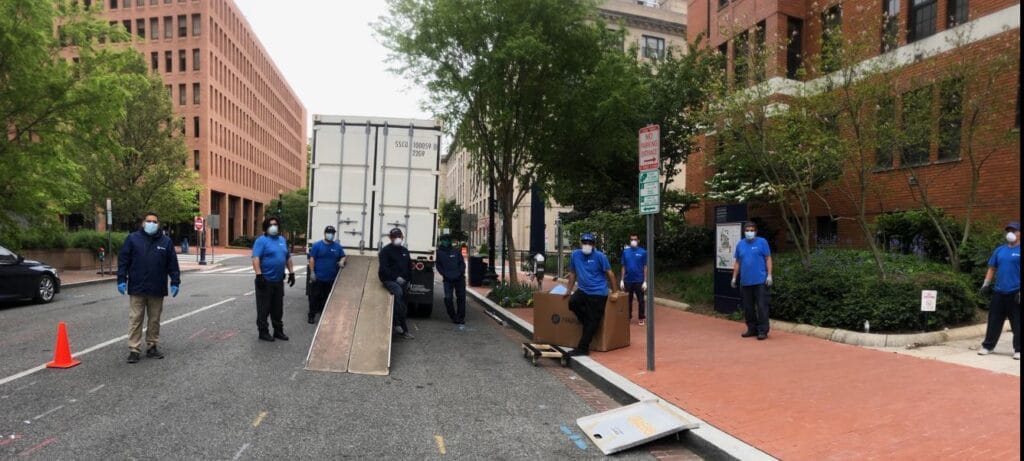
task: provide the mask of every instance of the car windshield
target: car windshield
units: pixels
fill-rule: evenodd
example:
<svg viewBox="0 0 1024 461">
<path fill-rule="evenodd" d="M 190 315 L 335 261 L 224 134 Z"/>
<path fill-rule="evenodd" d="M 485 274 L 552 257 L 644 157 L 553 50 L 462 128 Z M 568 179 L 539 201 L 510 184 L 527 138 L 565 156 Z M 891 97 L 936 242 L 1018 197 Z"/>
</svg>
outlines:
<svg viewBox="0 0 1024 461">
<path fill-rule="evenodd" d="M 0 246 L 0 258 L 13 258 L 15 257 L 14 253 L 10 251 L 2 246 Z"/>
</svg>

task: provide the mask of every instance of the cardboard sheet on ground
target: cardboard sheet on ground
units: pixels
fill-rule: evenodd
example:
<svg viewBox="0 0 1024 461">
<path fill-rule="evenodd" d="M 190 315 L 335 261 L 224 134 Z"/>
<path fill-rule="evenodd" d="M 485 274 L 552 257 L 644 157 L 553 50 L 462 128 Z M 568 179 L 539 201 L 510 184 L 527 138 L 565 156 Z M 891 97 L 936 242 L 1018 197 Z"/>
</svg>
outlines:
<svg viewBox="0 0 1024 461">
<path fill-rule="evenodd" d="M 669 405 L 660 400 L 648 400 L 577 419 L 577 424 L 581 429 L 604 454 L 608 455 L 647 443 L 678 432 L 696 428 L 698 424 L 690 420 Z"/>
</svg>

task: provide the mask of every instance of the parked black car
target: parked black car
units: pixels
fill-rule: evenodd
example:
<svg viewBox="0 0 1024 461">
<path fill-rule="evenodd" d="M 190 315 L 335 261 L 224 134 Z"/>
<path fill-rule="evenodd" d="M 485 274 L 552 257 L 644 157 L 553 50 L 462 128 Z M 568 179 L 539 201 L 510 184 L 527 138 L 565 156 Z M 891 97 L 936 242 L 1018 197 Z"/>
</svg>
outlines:
<svg viewBox="0 0 1024 461">
<path fill-rule="evenodd" d="M 0 245 L 0 301 L 31 299 L 39 303 L 47 303 L 53 300 L 55 296 L 60 290 L 60 278 L 54 268 L 37 261 L 27 260 Z"/>
</svg>

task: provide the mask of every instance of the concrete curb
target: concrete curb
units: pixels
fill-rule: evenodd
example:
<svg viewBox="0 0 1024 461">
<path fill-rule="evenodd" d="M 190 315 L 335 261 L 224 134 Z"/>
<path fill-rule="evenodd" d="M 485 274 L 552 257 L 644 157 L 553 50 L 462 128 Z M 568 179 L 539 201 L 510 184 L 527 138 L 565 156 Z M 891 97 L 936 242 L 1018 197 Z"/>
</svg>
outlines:
<svg viewBox="0 0 1024 461">
<path fill-rule="evenodd" d="M 720 430 L 680 408 L 675 406 L 642 387 L 606 367 L 589 357 L 574 357 L 571 363 L 572 369 L 589 382 L 607 393 L 620 403 L 628 404 L 643 400 L 656 399 L 662 400 L 685 417 L 698 423 L 698 427 L 681 433 L 681 439 L 705 457 L 716 459 L 739 460 L 775 460 L 770 455 Z M 483 305 L 486 310 L 504 319 L 510 325 L 525 336 L 532 337 L 533 326 L 470 288 L 468 293 Z"/>
<path fill-rule="evenodd" d="M 109 277 L 111 278 L 106 278 L 89 280 L 80 282 L 64 283 L 61 284 L 61 289 L 87 286 L 99 284 L 116 281 L 116 277 Z M 200 271 L 200 268 L 192 268 L 188 269 L 184 269 L 179 272 L 183 273 L 188 273 L 193 272 Z M 214 265 L 209 267 L 215 267 Z"/>
<path fill-rule="evenodd" d="M 811 336 L 835 342 L 857 346 L 868 347 L 899 347 L 933 345 L 955 340 L 962 340 L 983 337 L 987 327 L 984 323 L 940 331 L 911 334 L 878 334 L 864 333 L 834 328 L 818 327 L 810 325 L 798 324 L 776 320 L 772 320 L 772 328 L 786 332 Z M 1008 322 L 1004 327 L 1004 331 L 1008 331 Z"/>
</svg>

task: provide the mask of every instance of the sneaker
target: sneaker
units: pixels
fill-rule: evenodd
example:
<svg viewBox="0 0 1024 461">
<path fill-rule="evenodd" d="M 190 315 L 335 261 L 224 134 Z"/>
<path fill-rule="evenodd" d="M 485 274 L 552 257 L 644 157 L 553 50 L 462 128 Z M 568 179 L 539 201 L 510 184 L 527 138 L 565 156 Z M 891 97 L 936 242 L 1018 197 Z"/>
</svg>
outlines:
<svg viewBox="0 0 1024 461">
<path fill-rule="evenodd" d="M 465 324 L 460 323 L 460 324 L 457 325 L 457 330 L 460 331 L 465 331 L 466 327 Z"/>
<path fill-rule="evenodd" d="M 315 314 L 309 314 L 307 320 L 309 324 L 315 324 L 316 322 L 316 318 Z"/>
<path fill-rule="evenodd" d="M 289 337 L 282 332 L 284 331 L 275 331 L 273 335 L 273 338 L 278 339 L 276 340 L 288 341 Z"/>
<path fill-rule="evenodd" d="M 149 358 L 153 358 L 160 359 L 164 358 L 164 354 L 158 350 L 157 346 L 152 346 L 147 350 L 146 355 Z"/>
<path fill-rule="evenodd" d="M 411 340 L 415 339 L 415 338 L 412 334 L 407 331 L 399 335 L 402 339 Z"/>
<path fill-rule="evenodd" d="M 752 331 L 747 331 L 743 333 L 742 332 L 741 337 L 746 338 L 757 336 L 757 333 Z"/>
<path fill-rule="evenodd" d="M 993 351 L 989 349 L 983 347 L 978 350 L 977 354 L 981 356 L 992 354 Z"/>
<path fill-rule="evenodd" d="M 1016 360 L 1020 360 L 1020 352 L 1015 352 L 1013 356 L 1013 359 Z"/>
<path fill-rule="evenodd" d="M 259 333 L 259 340 L 271 342 L 275 341 L 274 337 L 268 332 L 267 331 L 263 331 Z"/>
<path fill-rule="evenodd" d="M 140 358 L 140 354 L 141 353 L 132 351 L 129 355 L 127 359 L 127 363 L 129 363 L 133 364 L 139 362 Z"/>
<path fill-rule="evenodd" d="M 767 333 L 760 333 L 758 334 L 757 335 L 757 340 L 764 340 L 768 337 Z"/>
</svg>

